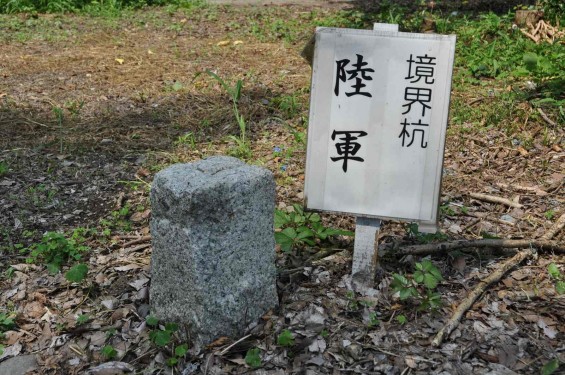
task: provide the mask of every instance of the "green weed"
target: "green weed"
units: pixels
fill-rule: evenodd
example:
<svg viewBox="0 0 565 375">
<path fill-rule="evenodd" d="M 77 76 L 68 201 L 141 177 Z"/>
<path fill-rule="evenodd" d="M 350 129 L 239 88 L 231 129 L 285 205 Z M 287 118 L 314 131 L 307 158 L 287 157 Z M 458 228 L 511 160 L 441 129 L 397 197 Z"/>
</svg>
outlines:
<svg viewBox="0 0 565 375">
<path fill-rule="evenodd" d="M 290 347 L 294 345 L 294 337 L 291 332 L 287 329 L 284 329 L 278 336 L 277 340 L 277 344 L 284 347 Z"/>
<path fill-rule="evenodd" d="M 239 79 L 233 86 L 228 85 L 226 82 L 215 73 L 207 69 L 205 72 L 206 73 L 220 84 L 230 96 L 232 103 L 232 109 L 237 123 L 239 127 L 240 132 L 239 136 L 229 136 L 228 138 L 236 143 L 236 147 L 229 153 L 233 156 L 243 159 L 248 159 L 252 157 L 252 152 L 246 137 L 247 125 L 244 118 L 239 111 L 238 104 L 241 97 L 241 91 L 243 87 L 243 81 Z M 201 74 L 200 72 L 195 78 Z"/>
<path fill-rule="evenodd" d="M 561 273 L 559 269 L 555 263 L 551 263 L 548 267 L 548 273 L 555 283 L 555 288 L 558 294 L 565 294 L 565 276 Z"/>
<path fill-rule="evenodd" d="M 406 300 L 410 298 L 416 299 L 419 303 L 418 310 L 437 310 L 441 305 L 441 295 L 435 291 L 439 282 L 443 279 L 440 271 L 430 260 L 425 260 L 415 264 L 416 270 L 410 278 L 397 273 L 393 273 L 393 279 L 391 283 L 391 287 L 394 292 L 399 294 L 400 300 Z"/>
<path fill-rule="evenodd" d="M 149 337 L 152 343 L 158 347 L 163 348 L 169 346 L 173 347 L 170 352 L 174 354 L 166 360 L 167 365 L 171 367 L 177 364 L 180 359 L 186 356 L 188 352 L 188 344 L 175 345 L 178 341 L 175 335 L 179 328 L 177 323 L 165 323 L 164 325 L 160 325 L 158 319 L 152 315 L 146 316 L 146 324 L 152 328 L 149 333 Z"/>
<path fill-rule="evenodd" d="M 252 348 L 248 350 L 246 354 L 245 359 L 246 364 L 252 368 L 258 368 L 262 365 L 260 354 L 260 349 L 258 348 Z"/>
<path fill-rule="evenodd" d="M 23 249 L 20 252 L 29 252 L 26 262 L 31 263 L 43 262 L 51 273 L 57 273 L 63 265 L 70 261 L 77 261 L 81 259 L 84 253 L 90 249 L 84 244 L 85 240 L 84 235 L 86 231 L 82 228 L 74 230 L 71 236 L 67 237 L 63 234 L 56 232 L 47 232 L 43 237 L 39 243 L 32 244 L 29 248 Z M 75 279 L 78 275 L 73 272 L 70 277 Z M 82 267 L 79 269 L 75 269 L 75 271 L 84 272 L 84 268 Z"/>
<path fill-rule="evenodd" d="M 118 353 L 114 347 L 110 345 L 106 345 L 101 349 L 101 353 L 103 357 L 104 357 L 108 360 L 115 359 L 113 358 L 117 357 Z"/>
<path fill-rule="evenodd" d="M 318 241 L 322 242 L 327 240 L 332 236 L 340 235 L 353 236 L 352 232 L 338 229 L 328 228 L 322 224 L 320 215 L 316 213 L 306 213 L 301 205 L 297 204 L 292 204 L 293 211 L 289 212 L 285 212 L 277 209 L 275 212 L 275 229 L 282 229 L 275 233 L 275 239 L 283 251 L 290 252 L 294 247 L 314 246 Z"/>
</svg>

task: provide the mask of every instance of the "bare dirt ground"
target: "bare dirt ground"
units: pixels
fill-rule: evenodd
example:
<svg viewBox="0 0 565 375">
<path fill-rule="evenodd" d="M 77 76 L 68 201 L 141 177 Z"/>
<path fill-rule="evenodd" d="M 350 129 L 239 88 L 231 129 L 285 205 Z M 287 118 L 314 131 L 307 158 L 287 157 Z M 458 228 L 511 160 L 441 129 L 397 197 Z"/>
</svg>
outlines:
<svg viewBox="0 0 565 375">
<path fill-rule="evenodd" d="M 371 297 L 360 297 L 348 291 L 352 241 L 341 237 L 333 245 L 343 250 L 323 259 L 308 263 L 309 251 L 279 256 L 281 308 L 266 315 L 245 340 L 232 347 L 233 340 L 221 339 L 201 353 L 190 353 L 173 368 L 165 366 L 173 347 L 159 348 L 150 342 L 147 324 L 150 245 L 148 187 L 155 172 L 167 165 L 225 153 L 233 147 L 224 135 L 237 133 L 229 99 L 216 82 L 198 73 L 208 69 L 231 81 L 242 78 L 244 86 L 240 109 L 249 123 L 254 163 L 270 168 L 276 176 L 279 209 L 302 200 L 305 149 L 289 129 L 304 131 L 311 68 L 298 56 L 319 18 L 332 17 L 336 10 L 303 6 L 247 8 L 211 6 L 190 11 L 143 10 L 115 19 L 63 15 L 15 16 L 1 18 L 0 53 L 0 159 L 9 169 L 0 176 L 0 263 L 10 276 L 1 278 L 3 310 L 14 316 L 16 325 L 6 332 L 3 360 L 21 354 L 37 354 L 41 374 L 79 374 L 109 360 L 100 353 L 106 344 L 115 348 L 124 372 L 203 374 L 244 373 L 282 374 L 286 373 L 487 374 L 535 373 L 552 358 L 565 364 L 565 299 L 557 295 L 546 271 L 548 263 L 564 264 L 564 255 L 545 253 L 510 273 L 475 304 L 448 340 L 437 349 L 429 343 L 470 288 L 494 270 L 507 253 L 495 251 L 458 253 L 433 258 L 445 278 L 439 287 L 444 306 L 436 312 L 417 311 L 416 306 L 394 297 L 389 289 L 391 272 L 411 271 L 418 257 L 383 259 L 386 274 Z M 470 124 L 450 128 L 447 143 L 440 228 L 450 239 L 491 237 L 539 239 L 564 212 L 565 157 L 562 126 L 544 132 L 544 122 L 525 103 L 514 110 L 517 132 L 533 136 L 528 147 L 499 128 L 487 127 L 476 133 Z M 47 230 L 66 230 L 88 226 L 89 274 L 83 284 L 69 284 L 61 274 L 50 275 L 41 264 L 27 264 L 17 249 L 38 241 Z M 467 105 L 481 115 L 503 89 L 485 84 L 472 92 L 453 90 L 453 105 Z M 380 236 L 383 249 L 419 240 L 402 223 L 387 222 Z M 470 198 L 476 192 L 506 197 L 523 205 L 518 209 Z M 250 370 L 243 358 L 250 347 L 261 349 L 262 369 Z M 325 223 L 352 230 L 352 218 L 327 215 Z M 277 344 L 277 336 L 286 328 L 292 332 L 295 344 L 285 347 Z M 565 233 L 559 231 L 553 240 L 563 244 Z M 79 315 L 89 315 L 86 324 L 76 322 Z M 396 320 L 404 314 L 407 323 Z"/>
</svg>

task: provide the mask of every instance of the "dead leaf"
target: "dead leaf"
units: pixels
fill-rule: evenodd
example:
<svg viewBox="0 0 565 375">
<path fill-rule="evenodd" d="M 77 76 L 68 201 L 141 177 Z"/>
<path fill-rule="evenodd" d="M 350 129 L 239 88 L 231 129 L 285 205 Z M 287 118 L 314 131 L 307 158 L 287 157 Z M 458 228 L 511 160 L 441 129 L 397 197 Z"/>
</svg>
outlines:
<svg viewBox="0 0 565 375">
<path fill-rule="evenodd" d="M 207 346 L 208 349 L 216 347 L 222 346 L 228 343 L 231 340 L 227 337 L 220 337 Z"/>
<path fill-rule="evenodd" d="M 228 40 L 224 40 L 219 42 L 215 45 L 220 46 L 225 46 L 230 44 L 230 41 Z"/>
<path fill-rule="evenodd" d="M 124 63 L 124 59 L 118 58 L 116 58 L 115 61 L 119 63 L 118 64 L 122 65 Z"/>
<path fill-rule="evenodd" d="M 243 44 L 243 41 L 239 40 L 237 40 L 233 42 L 234 45 L 238 45 Z"/>
<path fill-rule="evenodd" d="M 113 362 L 107 362 L 87 370 L 85 374 L 94 375 L 120 375 L 126 372 L 134 372 L 135 368 L 131 365 L 127 363 L 123 362 L 111 361 Z"/>
<path fill-rule="evenodd" d="M 24 316 L 29 316 L 29 317 L 37 319 L 43 316 L 45 310 L 44 309 L 44 305 L 41 303 L 37 301 L 33 301 L 33 302 L 26 304 L 26 305 L 23 312 Z"/>
<path fill-rule="evenodd" d="M 121 272 L 125 272 L 128 271 L 142 268 L 142 267 L 136 264 L 130 264 L 124 266 L 114 267 L 114 270 Z"/>
<path fill-rule="evenodd" d="M 145 277 L 143 277 L 133 282 L 129 283 L 129 285 L 133 287 L 137 290 L 139 290 L 145 286 L 149 281 L 149 279 Z"/>
</svg>

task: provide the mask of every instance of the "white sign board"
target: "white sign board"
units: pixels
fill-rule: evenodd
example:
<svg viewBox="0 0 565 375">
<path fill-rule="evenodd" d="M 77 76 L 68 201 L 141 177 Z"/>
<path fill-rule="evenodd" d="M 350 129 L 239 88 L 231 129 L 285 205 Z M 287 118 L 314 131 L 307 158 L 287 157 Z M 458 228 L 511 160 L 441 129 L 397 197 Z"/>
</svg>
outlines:
<svg viewBox="0 0 565 375">
<path fill-rule="evenodd" d="M 349 213 L 362 216 L 403 219 L 413 221 L 435 221 L 437 216 L 455 45 L 455 36 L 330 28 L 319 28 L 316 32 L 312 82 L 305 185 L 305 204 L 308 209 Z"/>
</svg>

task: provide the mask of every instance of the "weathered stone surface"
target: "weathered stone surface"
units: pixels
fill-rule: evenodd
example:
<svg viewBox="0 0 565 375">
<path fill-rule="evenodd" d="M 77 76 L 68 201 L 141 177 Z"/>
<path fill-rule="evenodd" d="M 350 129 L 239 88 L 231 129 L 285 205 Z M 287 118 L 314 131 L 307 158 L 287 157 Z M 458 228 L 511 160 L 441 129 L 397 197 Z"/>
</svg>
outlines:
<svg viewBox="0 0 565 375">
<path fill-rule="evenodd" d="M 37 369 L 38 367 L 35 355 L 22 355 L 20 356 L 12 357 L 1 363 L 0 364 L 0 375 L 23 375 L 27 372 Z"/>
<path fill-rule="evenodd" d="M 198 346 L 206 344 L 221 336 L 236 337 L 243 334 L 245 328 L 277 304 L 273 220 L 275 186 L 272 174 L 266 169 L 247 165 L 237 159 L 229 157 L 214 157 L 194 163 L 173 165 L 155 175 L 151 193 L 152 213 L 151 229 L 153 249 L 151 261 L 151 275 L 150 300 L 151 312 L 162 321 L 179 323 L 186 328 L 191 340 Z"/>
</svg>

